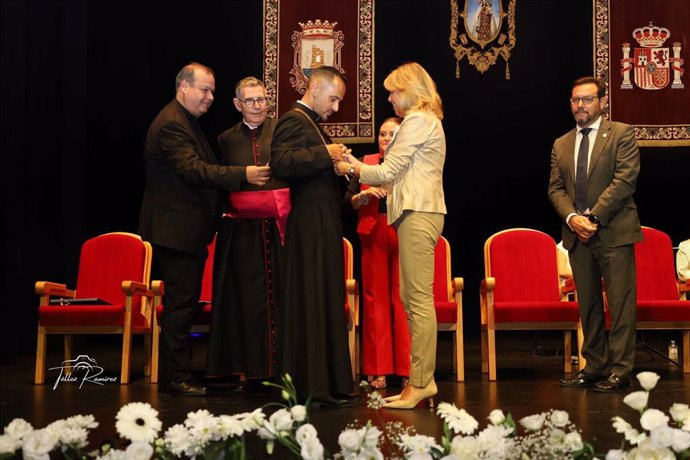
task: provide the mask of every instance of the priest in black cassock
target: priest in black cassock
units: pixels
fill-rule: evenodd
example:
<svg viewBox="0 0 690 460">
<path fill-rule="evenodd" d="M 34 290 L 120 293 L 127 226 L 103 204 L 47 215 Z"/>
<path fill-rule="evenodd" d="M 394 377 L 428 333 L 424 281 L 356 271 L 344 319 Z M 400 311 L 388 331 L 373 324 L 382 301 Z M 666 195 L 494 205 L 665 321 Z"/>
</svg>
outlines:
<svg viewBox="0 0 690 460">
<path fill-rule="evenodd" d="M 342 201 L 338 177 L 334 172 L 332 160 L 340 158 L 348 150 L 343 144 L 333 144 L 318 124 L 337 111 L 345 93 L 345 79 L 336 68 L 324 66 L 314 69 L 309 78 L 304 96 L 280 117 L 273 136 L 271 168 L 275 177 L 289 183 L 292 206 L 286 228 L 284 286 L 279 301 L 279 360 L 282 371 L 291 375 L 300 399 L 310 396 L 316 405 L 331 407 L 341 407 L 353 404 L 353 384 L 348 350 L 343 257 Z"/>
<path fill-rule="evenodd" d="M 211 378 L 242 374 L 247 380 L 245 388 L 260 389 L 260 381 L 276 376 L 277 352 L 276 315 L 284 230 L 290 204 L 288 185 L 271 177 L 265 185 L 259 186 L 243 182 L 239 191 L 226 195 L 225 210 L 217 237 L 215 253 L 211 325 L 208 346 L 206 375 Z M 254 77 L 247 77 L 237 83 L 233 103 L 244 119 L 219 136 L 223 165 L 268 165 L 271 157 L 271 142 L 276 120 L 267 117 L 268 104 L 263 82 Z"/>
</svg>

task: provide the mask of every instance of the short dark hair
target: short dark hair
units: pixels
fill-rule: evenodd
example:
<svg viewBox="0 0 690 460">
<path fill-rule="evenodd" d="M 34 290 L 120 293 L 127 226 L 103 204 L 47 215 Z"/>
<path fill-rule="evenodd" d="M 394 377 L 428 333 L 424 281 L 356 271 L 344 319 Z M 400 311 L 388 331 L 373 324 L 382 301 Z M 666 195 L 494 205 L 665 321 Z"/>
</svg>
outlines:
<svg viewBox="0 0 690 460">
<path fill-rule="evenodd" d="M 195 62 L 190 62 L 181 69 L 178 73 L 176 77 L 176 81 L 175 90 L 179 89 L 179 87 L 182 81 L 187 81 L 191 85 L 193 85 L 195 81 L 195 70 L 201 70 L 215 77 L 213 70 L 209 67 L 199 63 Z"/>
<path fill-rule="evenodd" d="M 597 96 L 600 98 L 604 97 L 606 92 L 606 86 L 603 80 L 595 77 L 588 76 L 579 78 L 574 81 L 571 89 L 583 85 L 588 84 L 592 84 L 596 85 L 597 89 Z"/>
<path fill-rule="evenodd" d="M 341 71 L 336 68 L 332 66 L 321 66 L 312 70 L 308 80 L 310 82 L 314 80 L 326 80 L 330 82 L 334 82 L 335 78 L 339 78 L 345 83 L 347 83 L 347 78 Z"/>
</svg>

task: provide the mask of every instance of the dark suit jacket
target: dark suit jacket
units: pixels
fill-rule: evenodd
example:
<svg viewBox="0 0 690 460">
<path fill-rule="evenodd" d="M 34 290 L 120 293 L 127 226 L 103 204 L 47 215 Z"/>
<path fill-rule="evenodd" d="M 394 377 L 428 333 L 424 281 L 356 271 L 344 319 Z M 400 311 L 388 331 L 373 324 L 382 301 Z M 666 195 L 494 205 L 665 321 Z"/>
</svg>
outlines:
<svg viewBox="0 0 690 460">
<path fill-rule="evenodd" d="M 643 240 L 636 206 L 633 197 L 640 168 L 640 155 L 632 127 L 628 125 L 603 119 L 596 137 L 589 163 L 587 192 L 591 213 L 597 216 L 602 222 L 598 231 L 599 239 L 610 248 L 634 243 Z M 548 191 L 550 200 L 563 222 L 562 237 L 565 249 L 570 249 L 576 240 L 576 235 L 565 222 L 568 215 L 577 212 L 574 205 L 575 197 L 575 148 L 576 128 L 554 141 L 551 155 L 551 171 Z"/>
<path fill-rule="evenodd" d="M 139 227 L 140 236 L 151 243 L 195 255 L 203 255 L 213 237 L 218 190 L 239 190 L 241 180 L 245 178 L 245 167 L 220 167 L 195 117 L 174 99 L 161 110 L 150 126 L 147 135 L 145 145 L 146 183 L 140 214 Z"/>
</svg>

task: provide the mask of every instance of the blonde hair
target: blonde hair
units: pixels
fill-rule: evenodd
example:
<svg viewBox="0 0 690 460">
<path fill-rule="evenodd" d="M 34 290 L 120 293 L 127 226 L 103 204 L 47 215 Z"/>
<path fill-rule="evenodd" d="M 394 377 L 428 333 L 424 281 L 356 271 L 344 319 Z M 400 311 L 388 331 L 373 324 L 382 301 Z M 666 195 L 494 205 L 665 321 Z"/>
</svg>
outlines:
<svg viewBox="0 0 690 460">
<path fill-rule="evenodd" d="M 430 112 L 436 115 L 439 119 L 443 119 L 443 111 L 442 102 L 437 90 L 436 85 L 425 69 L 419 64 L 415 62 L 410 62 L 402 65 L 391 72 L 384 81 L 384 87 L 389 91 L 399 91 L 399 98 L 396 105 L 404 115 L 411 111 L 416 110 Z"/>
</svg>

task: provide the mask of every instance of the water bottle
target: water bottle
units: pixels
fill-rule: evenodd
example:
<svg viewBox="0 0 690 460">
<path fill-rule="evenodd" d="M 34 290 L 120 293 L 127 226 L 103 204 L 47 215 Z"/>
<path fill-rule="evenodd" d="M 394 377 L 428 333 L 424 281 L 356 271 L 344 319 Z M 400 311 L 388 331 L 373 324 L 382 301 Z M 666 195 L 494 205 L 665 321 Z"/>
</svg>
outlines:
<svg viewBox="0 0 690 460">
<path fill-rule="evenodd" d="M 668 348 L 668 357 L 669 359 L 677 362 L 679 357 L 678 354 L 678 348 L 676 342 L 673 340 L 671 340 L 669 345 Z"/>
</svg>

